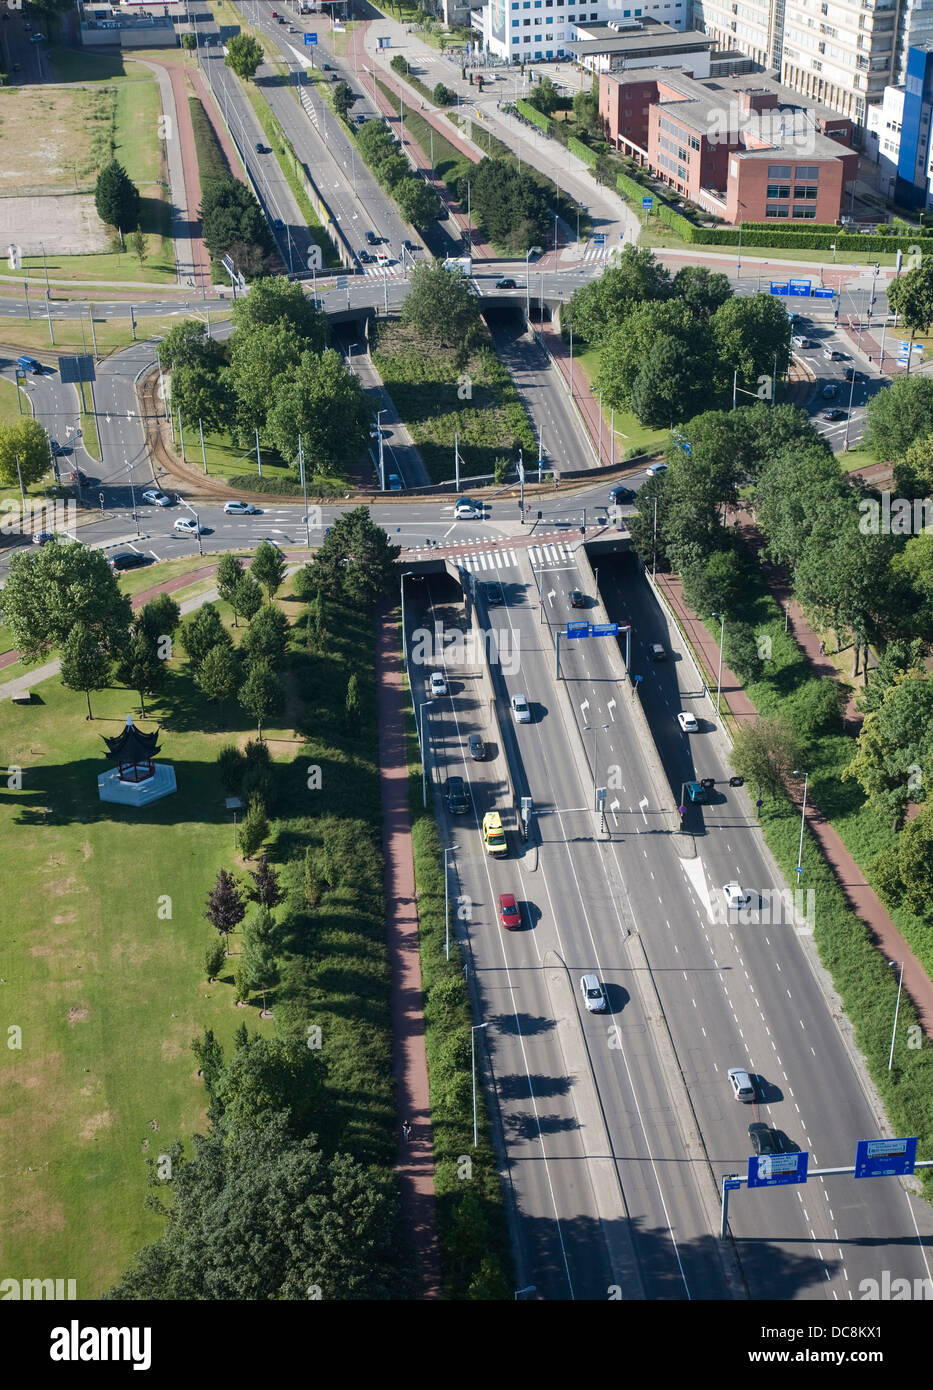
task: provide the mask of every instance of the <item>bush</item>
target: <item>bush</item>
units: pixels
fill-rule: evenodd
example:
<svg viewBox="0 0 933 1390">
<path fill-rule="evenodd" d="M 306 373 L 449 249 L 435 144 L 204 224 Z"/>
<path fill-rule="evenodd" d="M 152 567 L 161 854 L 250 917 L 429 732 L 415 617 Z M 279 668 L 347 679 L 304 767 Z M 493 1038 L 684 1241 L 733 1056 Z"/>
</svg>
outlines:
<svg viewBox="0 0 933 1390">
<path fill-rule="evenodd" d="M 221 748 L 217 755 L 217 763 L 222 785 L 227 796 L 233 796 L 238 794 L 246 764 L 243 755 L 234 745 L 228 745 Z"/>
<path fill-rule="evenodd" d="M 456 104 L 457 98 L 456 93 L 445 85 L 443 82 L 438 82 L 435 86 L 432 94 L 434 102 L 438 105 L 443 106 L 448 106 Z"/>
<path fill-rule="evenodd" d="M 823 734 L 840 731 L 840 720 L 846 697 L 844 692 L 834 679 L 813 677 L 802 684 L 785 702 L 784 709 L 797 734 L 808 741 Z"/>
</svg>

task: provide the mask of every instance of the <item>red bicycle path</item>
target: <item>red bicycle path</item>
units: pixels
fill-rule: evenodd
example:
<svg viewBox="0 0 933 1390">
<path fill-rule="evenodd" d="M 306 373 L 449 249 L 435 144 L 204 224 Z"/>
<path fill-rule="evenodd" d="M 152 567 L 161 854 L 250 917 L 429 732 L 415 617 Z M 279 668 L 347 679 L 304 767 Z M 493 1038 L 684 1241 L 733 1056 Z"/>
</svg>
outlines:
<svg viewBox="0 0 933 1390">
<path fill-rule="evenodd" d="M 933 984 L 831 823 L 827 820 L 808 793 L 805 821 L 852 909 L 868 927 L 881 953 L 893 964 L 904 963 L 903 987 L 915 1006 L 920 1023 L 928 1036 L 933 1036 Z M 655 581 L 683 627 L 708 676 L 708 683 L 715 686 L 719 660 L 719 644 L 684 598 L 681 581 L 676 575 L 658 574 Z M 808 623 L 801 607 L 773 568 L 763 571 L 770 590 L 788 613 L 788 628 L 816 674 L 838 679 L 838 672 L 820 652 L 820 640 Z M 722 664 L 722 697 L 738 721 L 758 718 L 758 712 L 735 673 Z M 802 789 L 795 782 L 786 788 L 792 800 L 800 808 Z M 740 525 L 747 540 L 750 523 Z"/>
</svg>

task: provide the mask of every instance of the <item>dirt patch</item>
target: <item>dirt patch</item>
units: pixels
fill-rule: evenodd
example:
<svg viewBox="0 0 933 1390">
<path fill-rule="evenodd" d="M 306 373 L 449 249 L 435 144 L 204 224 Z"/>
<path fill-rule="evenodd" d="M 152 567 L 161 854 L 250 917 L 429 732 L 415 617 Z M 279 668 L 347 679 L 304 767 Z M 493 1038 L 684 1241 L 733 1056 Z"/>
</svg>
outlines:
<svg viewBox="0 0 933 1390">
<path fill-rule="evenodd" d="M 81 847 L 82 857 L 86 861 L 93 856 L 94 852 L 93 846 L 88 842 L 84 842 Z"/>
<path fill-rule="evenodd" d="M 99 1130 L 111 1128 L 113 1123 L 112 1113 L 108 1110 L 89 1118 L 79 1131 L 79 1138 L 86 1140 L 92 1139 Z"/>
<path fill-rule="evenodd" d="M 43 244 L 47 256 L 84 254 L 106 252 L 110 247 L 110 236 L 97 215 L 92 195 L 0 196 L 0 242 L 4 247 L 11 243 L 19 246 L 23 256 L 41 256 Z M 55 266 L 49 266 L 50 273 L 54 274 Z"/>
<path fill-rule="evenodd" d="M 51 897 L 63 896 L 77 892 L 88 892 L 86 885 L 80 885 L 75 875 L 72 875 L 60 882 L 48 882 L 44 885 L 44 891 Z"/>
<path fill-rule="evenodd" d="M 89 1010 L 83 1006 L 70 1006 L 67 1015 L 69 1025 L 72 1026 L 77 1023 L 85 1021 L 89 1015 Z"/>
<path fill-rule="evenodd" d="M 175 1060 L 182 1055 L 184 1050 L 181 1045 L 168 1039 L 163 1039 L 161 1045 L 161 1059 L 165 1062 L 170 1062 Z"/>
<path fill-rule="evenodd" d="M 73 912 L 55 915 L 53 918 L 53 924 L 67 924 L 76 920 L 77 914 Z"/>
</svg>

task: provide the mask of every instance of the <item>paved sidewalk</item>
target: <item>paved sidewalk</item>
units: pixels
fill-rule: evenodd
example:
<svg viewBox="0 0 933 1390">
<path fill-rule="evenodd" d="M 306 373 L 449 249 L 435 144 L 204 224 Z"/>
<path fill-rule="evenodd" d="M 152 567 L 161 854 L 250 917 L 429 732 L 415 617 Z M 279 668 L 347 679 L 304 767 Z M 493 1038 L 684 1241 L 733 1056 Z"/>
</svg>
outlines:
<svg viewBox="0 0 933 1390">
<path fill-rule="evenodd" d="M 388 950 L 390 963 L 395 1072 L 400 1127 L 407 1120 L 412 1126 L 408 1140 L 400 1130 L 399 1173 L 405 1224 L 421 1276 L 423 1299 L 441 1298 L 440 1267 L 436 1228 L 433 1138 L 424 1033 L 423 999 L 408 794 L 408 771 L 404 733 L 404 694 L 398 648 L 398 634 L 392 607 L 387 603 L 382 608 L 377 634 L 376 674 L 378 687 L 379 736 Z"/>
<path fill-rule="evenodd" d="M 891 962 L 904 962 L 903 984 L 917 1011 L 919 1020 L 927 1035 L 933 1037 L 933 985 L 832 825 L 827 821 L 808 794 L 806 822 L 853 910 L 869 928 L 881 953 Z M 681 623 L 707 674 L 709 684 L 715 687 L 719 660 L 718 642 L 685 601 L 679 577 L 671 575 L 657 575 L 656 583 Z M 725 664 L 722 669 L 723 698 L 738 721 L 758 718 L 758 713 L 735 674 Z M 795 638 L 802 649 L 813 661 L 818 674 L 837 674 L 820 670 L 817 641 L 797 604 L 791 602 L 791 621 Z M 799 807 L 802 788 L 794 784 L 787 789 L 791 798 Z"/>
</svg>

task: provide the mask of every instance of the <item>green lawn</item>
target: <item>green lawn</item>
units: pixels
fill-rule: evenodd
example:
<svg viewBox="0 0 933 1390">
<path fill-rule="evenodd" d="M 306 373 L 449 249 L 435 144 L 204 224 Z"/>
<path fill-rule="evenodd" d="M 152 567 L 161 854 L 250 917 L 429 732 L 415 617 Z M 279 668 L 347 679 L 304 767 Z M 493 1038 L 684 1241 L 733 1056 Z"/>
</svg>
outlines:
<svg viewBox="0 0 933 1390">
<path fill-rule="evenodd" d="M 645 427 L 630 413 L 616 411 L 613 417 L 609 409 L 604 407 L 604 443 L 608 449 L 610 429 L 614 424 L 616 435 L 615 461 L 620 461 L 630 454 L 654 453 L 665 448 L 669 435 L 668 430 Z M 590 384 L 598 372 L 600 362 L 600 351 L 596 349 L 577 350 L 575 346 L 574 360 L 582 369 Z"/>
<path fill-rule="evenodd" d="M 53 45 L 46 51 L 52 75 L 52 80 L 65 83 L 109 83 L 117 81 L 152 82 L 152 73 L 140 64 L 131 62 L 127 55 L 97 54 L 89 51 L 66 48 Z"/>
<path fill-rule="evenodd" d="M 53 319 L 55 350 L 93 351 L 93 343 L 88 317 L 81 319 Z M 35 316 L 31 321 L 7 318 L 3 324 L 15 338 L 16 343 L 26 349 L 50 349 L 48 322 L 46 318 Z M 94 318 L 94 330 L 100 354 L 119 350 L 132 342 L 132 331 L 129 318 L 103 319 Z M 137 340 L 166 335 L 179 319 L 196 316 L 182 312 L 172 317 L 151 317 L 137 318 Z M 229 314 L 211 312 L 212 323 L 228 318 Z"/>
<path fill-rule="evenodd" d="M 45 294 L 45 265 L 50 279 L 99 282 L 133 282 L 177 285 L 174 245 L 168 233 L 169 207 L 161 191 L 153 187 L 143 196 L 141 204 L 142 227 L 149 239 L 149 253 L 142 266 L 132 250 L 74 255 L 48 254 L 44 267 L 42 257 L 23 257 L 23 263 L 33 287 Z"/>
<path fill-rule="evenodd" d="M 204 455 L 202 455 L 199 433 L 195 424 L 194 428 L 185 428 L 185 452 L 188 463 L 203 470 L 203 460 L 206 455 L 208 475 L 224 478 L 248 474 L 259 475 L 255 448 L 247 450 L 234 444 L 228 435 L 204 433 Z M 260 452 L 262 460 L 264 477 L 286 478 L 291 473 L 276 451 L 261 448 Z M 176 448 L 180 447 L 176 430 Z"/>
<path fill-rule="evenodd" d="M 20 410 L 17 398 L 19 394 L 18 388 L 6 378 L 0 378 L 0 425 L 10 425 L 18 423 L 25 413 L 28 418 L 31 414 L 25 394 L 21 399 L 22 410 Z"/>
<path fill-rule="evenodd" d="M 116 145 L 115 156 L 124 167 L 129 177 L 145 193 L 145 185 L 163 182 L 166 176 L 163 145 L 158 135 L 161 106 L 159 85 L 154 79 L 147 83 L 134 82 L 130 88 L 126 83 L 118 87 L 116 117 Z"/>
</svg>

